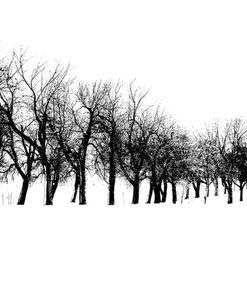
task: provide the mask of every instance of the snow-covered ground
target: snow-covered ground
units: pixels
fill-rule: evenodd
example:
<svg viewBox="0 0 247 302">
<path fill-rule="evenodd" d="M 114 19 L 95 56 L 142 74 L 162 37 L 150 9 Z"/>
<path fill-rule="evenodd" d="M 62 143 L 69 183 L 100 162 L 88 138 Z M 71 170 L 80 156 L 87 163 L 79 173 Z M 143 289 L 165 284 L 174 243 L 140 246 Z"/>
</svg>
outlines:
<svg viewBox="0 0 247 302">
<path fill-rule="evenodd" d="M 87 198 L 88 206 L 98 207 L 107 205 L 108 192 L 108 188 L 107 184 L 96 176 L 92 176 L 88 175 L 87 182 Z M 185 200 L 185 183 L 178 183 L 177 190 L 178 200 L 176 205 L 172 205 L 171 187 L 168 183 L 167 203 L 157 205 L 155 206 L 164 207 L 173 206 L 178 207 L 183 206 L 199 206 L 204 205 L 205 187 L 204 185 L 201 186 L 201 190 L 200 192 L 201 198 L 197 199 L 194 196 L 194 191 L 192 187 L 190 189 L 190 195 L 188 200 Z M 0 188 L 0 205 L 16 205 L 21 188 L 21 182 L 19 178 L 17 180 L 6 183 L 1 183 Z M 33 184 L 31 185 L 28 191 L 26 203 L 26 206 L 39 206 L 43 205 L 45 196 L 45 188 L 43 180 L 38 180 Z M 75 204 L 70 203 L 73 191 L 73 178 L 66 183 L 59 185 L 54 198 L 54 206 L 58 207 L 59 206 L 75 206 Z M 118 179 L 116 183 L 116 206 L 122 206 L 131 205 L 132 193 L 132 188 L 126 181 Z M 219 186 L 219 197 L 214 197 L 214 188 L 212 184 L 210 187 L 210 197 L 206 200 L 207 206 L 215 207 L 227 205 L 227 194 L 224 194 L 222 186 Z M 139 206 L 143 205 L 148 206 L 152 206 L 146 204 L 149 188 L 147 181 L 142 181 L 140 189 L 140 205 L 134 205 Z M 245 202 L 239 202 L 239 190 L 235 185 L 233 188 L 234 200 L 234 204 L 241 204 Z M 244 198 L 247 203 L 247 191 L 245 188 L 244 193 Z M 78 202 L 78 196 L 77 198 L 77 204 Z"/>
<path fill-rule="evenodd" d="M 113 207 L 106 206 L 107 198 L 107 186 L 92 181 L 88 186 L 88 206 L 80 206 L 68 203 L 72 192 L 71 185 L 59 187 L 53 207 L 44 207 L 42 201 L 44 192 L 42 184 L 33 185 L 28 196 L 27 205 L 23 207 L 11 206 L 2 206 L 0 212 L 0 301 L 50 302 L 57 301 L 82 302 L 101 301 L 113 302 L 166 301 L 206 301 L 246 301 L 247 249 L 246 241 L 247 225 L 247 193 L 244 202 L 237 202 L 238 190 L 235 191 L 235 200 L 233 205 L 226 205 L 227 198 L 220 189 L 220 197 L 211 197 L 205 207 L 203 199 L 195 200 L 192 195 L 189 201 L 172 205 L 170 198 L 170 189 L 167 203 L 158 205 L 145 205 L 148 187 L 141 186 L 141 205 L 131 205 L 131 190 L 123 184 L 118 183 L 117 206 Z M 9 184 L 5 188 L 5 193 L 16 184 Z M 14 203 L 14 192 L 11 199 Z"/>
</svg>

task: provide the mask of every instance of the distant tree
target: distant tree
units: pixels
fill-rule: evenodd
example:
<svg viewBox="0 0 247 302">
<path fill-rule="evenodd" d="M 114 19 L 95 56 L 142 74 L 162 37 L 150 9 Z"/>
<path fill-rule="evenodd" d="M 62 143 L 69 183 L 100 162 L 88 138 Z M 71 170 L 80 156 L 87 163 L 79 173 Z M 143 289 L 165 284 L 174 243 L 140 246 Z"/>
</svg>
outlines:
<svg viewBox="0 0 247 302">
<path fill-rule="evenodd" d="M 188 164 L 187 160 L 188 156 L 188 151 L 189 139 L 187 134 L 185 133 L 178 127 L 174 133 L 172 133 L 172 142 L 170 150 L 170 159 L 167 171 L 169 183 L 170 181 L 172 188 L 172 202 L 175 204 L 177 201 L 177 184 L 180 180 L 184 180 L 186 177 L 186 169 Z"/>
<path fill-rule="evenodd" d="M 166 202 L 167 191 L 168 173 L 168 167 L 170 163 L 171 159 L 171 153 L 172 141 L 171 134 L 174 130 L 174 124 L 169 117 L 157 111 L 153 117 L 154 132 L 149 141 L 146 154 L 147 154 L 147 175 L 149 179 L 150 185 L 148 198 L 147 203 L 150 203 L 154 192 L 154 203 Z"/>
<path fill-rule="evenodd" d="M 234 170 L 233 183 L 239 188 L 240 192 L 240 201 L 243 201 L 243 189 L 247 182 L 247 127 L 246 123 L 243 119 L 239 118 L 236 118 L 231 121 L 231 128 L 229 136 L 229 142 L 231 146 L 231 150 L 233 159 Z"/>
<path fill-rule="evenodd" d="M 228 204 L 231 204 L 233 201 L 233 191 L 232 187 L 234 178 L 235 169 L 234 156 L 232 151 L 232 147 L 229 140 L 231 131 L 232 124 L 231 121 L 227 121 L 223 127 L 220 126 L 218 122 L 213 124 L 211 128 L 211 137 L 216 144 L 218 151 L 218 172 L 224 186 L 228 194 Z"/>
<path fill-rule="evenodd" d="M 214 144 L 204 133 L 200 133 L 194 140 L 193 148 L 191 156 L 191 169 L 192 179 L 193 177 L 197 180 L 197 184 L 194 184 L 195 191 L 196 193 L 196 197 L 199 196 L 199 189 L 202 182 L 206 187 L 206 191 L 204 199 L 205 203 L 207 198 L 209 195 L 209 188 L 212 183 L 217 180 L 217 162 L 218 152 L 217 148 Z"/>
<path fill-rule="evenodd" d="M 186 178 L 189 184 L 192 184 L 195 194 L 195 198 L 199 198 L 200 196 L 200 190 L 202 182 L 201 170 L 198 167 L 198 153 L 199 153 L 195 144 L 194 142 L 190 147 L 189 149 L 189 153 L 188 162 L 186 173 Z"/>
</svg>

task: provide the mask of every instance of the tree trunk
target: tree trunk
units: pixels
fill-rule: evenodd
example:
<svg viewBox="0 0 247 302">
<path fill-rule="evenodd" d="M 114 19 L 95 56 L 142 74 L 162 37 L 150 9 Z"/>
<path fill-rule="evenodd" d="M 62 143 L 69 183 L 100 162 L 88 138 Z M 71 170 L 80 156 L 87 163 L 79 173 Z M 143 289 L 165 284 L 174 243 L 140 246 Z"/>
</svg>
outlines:
<svg viewBox="0 0 247 302">
<path fill-rule="evenodd" d="M 172 201 L 175 205 L 177 201 L 177 194 L 176 187 L 176 183 L 172 181 L 171 185 L 172 183 Z"/>
<path fill-rule="evenodd" d="M 206 181 L 205 195 L 204 198 L 204 204 L 206 204 L 207 199 L 209 196 L 209 181 Z"/>
<path fill-rule="evenodd" d="M 82 205 L 86 205 L 86 182 L 85 169 L 82 169 L 80 174 L 79 189 L 79 204 Z"/>
<path fill-rule="evenodd" d="M 140 184 L 139 175 L 136 175 L 135 179 L 132 185 L 133 185 L 133 191 L 132 204 L 138 204 L 139 202 L 139 192 Z"/>
<path fill-rule="evenodd" d="M 154 195 L 155 199 L 154 197 L 154 203 L 156 204 L 161 202 L 160 193 L 160 187 L 157 180 L 156 171 L 154 166 L 152 169 L 152 179 L 153 185 Z"/>
<path fill-rule="evenodd" d="M 46 179 L 46 196 L 45 205 L 53 205 L 53 195 L 52 184 L 52 180 L 50 179 Z"/>
<path fill-rule="evenodd" d="M 154 187 L 154 193 L 155 197 L 154 202 L 156 204 L 161 202 L 160 193 L 160 187 L 156 184 Z"/>
<path fill-rule="evenodd" d="M 23 178 L 22 186 L 20 194 L 18 200 L 17 204 L 20 205 L 24 205 L 25 203 L 27 193 L 29 184 L 29 178 L 27 177 L 28 178 Z"/>
<path fill-rule="evenodd" d="M 222 186 L 224 187 L 224 194 L 226 194 L 228 190 L 227 191 L 226 178 L 225 177 L 221 177 Z"/>
<path fill-rule="evenodd" d="M 153 186 L 152 181 L 150 178 L 149 191 L 147 203 L 148 204 L 152 203 L 151 202 L 153 191 Z"/>
<path fill-rule="evenodd" d="M 195 198 L 200 198 L 200 190 L 201 189 L 197 188 L 195 190 Z"/>
<path fill-rule="evenodd" d="M 111 150 L 109 156 L 109 165 L 110 163 L 109 172 L 109 199 L 108 204 L 110 205 L 114 205 L 115 203 L 115 191 L 116 173 L 116 169 L 115 165 L 114 152 L 113 142 L 112 140 L 110 146 Z"/>
<path fill-rule="evenodd" d="M 53 201 L 56 190 L 58 186 L 59 180 L 59 168 L 58 166 L 57 170 L 52 169 L 50 165 L 49 164 L 46 168 L 46 196 L 45 205 L 53 205 Z"/>
<path fill-rule="evenodd" d="M 74 190 L 71 201 L 73 203 L 75 203 L 78 190 L 80 178 L 78 174 L 80 173 L 76 173 L 75 177 Z"/>
<path fill-rule="evenodd" d="M 200 189 L 201 181 L 196 181 L 196 183 L 193 183 L 193 187 L 195 191 L 195 198 L 200 198 Z"/>
<path fill-rule="evenodd" d="M 233 197 L 232 184 L 229 184 L 227 189 L 228 193 L 228 202 L 226 203 L 231 204 L 233 203 Z"/>
<path fill-rule="evenodd" d="M 54 199 L 54 196 L 58 186 L 59 181 L 59 177 L 54 179 L 53 178 L 52 185 L 52 199 Z"/>
<path fill-rule="evenodd" d="M 210 187 L 208 180 L 206 183 L 206 197 L 209 197 L 210 189 L 209 191 Z"/>
<path fill-rule="evenodd" d="M 186 186 L 186 192 L 185 199 L 189 199 L 189 197 L 190 187 L 188 183 Z"/>
<path fill-rule="evenodd" d="M 80 163 L 80 172 L 79 189 L 79 204 L 82 205 L 86 205 L 86 155 L 84 151 L 84 154 Z"/>
<path fill-rule="evenodd" d="M 45 201 L 45 205 L 53 205 L 53 189 L 51 174 L 51 170 L 50 166 L 46 166 L 46 192 Z"/>
<path fill-rule="evenodd" d="M 163 187 L 164 185 L 163 191 L 162 198 L 161 202 L 163 203 L 166 202 L 167 194 L 167 182 L 164 178 L 163 181 Z"/>
<path fill-rule="evenodd" d="M 240 194 L 240 201 L 243 201 L 243 190 L 244 186 L 241 182 L 240 184 L 240 188 L 239 186 Z"/>
<path fill-rule="evenodd" d="M 214 182 L 214 187 L 215 189 L 214 196 L 218 196 L 219 192 L 218 191 L 219 186 L 217 177 Z"/>
</svg>

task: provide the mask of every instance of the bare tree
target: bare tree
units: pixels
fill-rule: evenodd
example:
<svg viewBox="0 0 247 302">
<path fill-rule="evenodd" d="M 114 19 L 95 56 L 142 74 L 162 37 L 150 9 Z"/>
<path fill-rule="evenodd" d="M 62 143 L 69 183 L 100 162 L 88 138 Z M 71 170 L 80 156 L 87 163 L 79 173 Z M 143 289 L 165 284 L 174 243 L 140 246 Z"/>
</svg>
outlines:
<svg viewBox="0 0 247 302">
<path fill-rule="evenodd" d="M 154 203 L 166 202 L 167 189 L 168 175 L 168 165 L 170 164 L 171 156 L 171 150 L 172 140 L 171 135 L 174 131 L 174 123 L 165 115 L 157 110 L 153 118 L 154 132 L 149 141 L 146 154 L 147 156 L 147 160 L 148 170 L 147 174 L 150 181 L 150 186 L 147 204 L 151 202 L 152 194 L 154 191 Z"/>
<path fill-rule="evenodd" d="M 144 92 L 140 89 L 133 88 L 133 82 L 129 87 L 126 112 L 123 117 L 123 128 L 121 138 L 122 139 L 117 141 L 117 152 L 119 164 L 123 175 L 132 186 L 133 190 L 132 204 L 139 204 L 139 194 L 140 184 L 146 177 L 146 170 L 147 166 L 146 164 L 147 158 L 146 154 L 149 141 L 154 132 L 154 127 L 148 110 L 141 107 L 143 99 L 147 96 L 147 92 Z"/>
<path fill-rule="evenodd" d="M 97 173 L 99 175 L 105 180 L 108 185 L 109 190 L 108 203 L 110 205 L 115 205 L 115 190 L 116 176 L 119 172 L 119 165 L 117 159 L 117 154 L 116 150 L 118 142 L 121 138 L 123 126 L 122 123 L 122 114 L 123 114 L 121 109 L 122 103 L 121 85 L 118 82 L 115 86 L 113 83 L 109 83 L 108 91 L 106 95 L 105 101 L 103 105 L 102 112 L 100 115 L 100 122 L 99 129 L 100 134 L 97 140 L 96 139 L 94 144 L 95 150 L 95 155 L 94 160 Z"/>
<path fill-rule="evenodd" d="M 247 182 L 247 127 L 246 123 L 243 119 L 239 118 L 236 118 L 231 121 L 231 130 L 229 136 L 229 140 L 231 147 L 233 157 L 234 165 L 234 174 L 233 183 L 239 188 L 240 194 L 240 201 L 243 201 L 243 189 Z"/>
<path fill-rule="evenodd" d="M 30 69 L 32 71 L 27 70 L 28 61 L 24 52 L 19 55 L 14 54 L 13 57 L 5 71 L 4 84 L 2 87 L 0 95 L 1 102 L 0 106 L 2 112 L 6 115 L 9 125 L 15 133 L 36 150 L 39 155 L 40 161 L 45 173 L 46 183 L 46 196 L 45 205 L 53 205 L 54 189 L 54 179 L 56 172 L 53 168 L 52 162 L 49 160 L 51 151 L 48 142 L 50 129 L 48 125 L 49 113 L 52 112 L 52 106 L 58 100 L 63 97 L 65 87 L 69 86 L 69 81 L 64 81 L 69 71 L 69 67 L 63 68 L 58 64 L 53 70 L 49 71 L 47 65 L 39 63 L 35 67 Z"/>
<path fill-rule="evenodd" d="M 55 124 L 55 123 L 51 126 L 53 133 L 58 141 L 63 153 L 75 176 L 75 182 L 73 195 L 71 201 L 74 202 L 79 188 L 79 204 L 86 204 L 86 179 L 87 161 L 89 153 L 96 145 L 96 141 L 99 135 L 105 99 L 107 96 L 109 89 L 109 83 L 95 82 L 91 84 L 80 84 L 74 101 L 60 103 L 58 109 L 59 123 Z"/>
<path fill-rule="evenodd" d="M 205 184 L 206 188 L 204 199 L 205 203 L 207 198 L 209 195 L 209 190 L 210 186 L 213 182 L 217 181 L 217 162 L 218 152 L 217 147 L 212 140 L 209 139 L 205 133 L 199 133 L 194 139 L 191 150 L 190 157 L 190 169 L 192 180 L 193 182 L 193 178 L 196 179 L 196 183 L 193 183 L 195 189 L 196 199 L 199 195 L 199 191 L 201 183 Z"/>
<path fill-rule="evenodd" d="M 188 164 L 188 153 L 189 149 L 188 147 L 190 142 L 187 133 L 183 131 L 180 127 L 177 127 L 176 132 L 175 130 L 172 134 L 172 138 L 170 152 L 170 159 L 169 164 L 167 168 L 168 179 L 171 184 L 172 188 L 172 201 L 175 205 L 177 201 L 177 184 L 180 180 L 184 180 L 186 177 L 186 171 Z"/>
<path fill-rule="evenodd" d="M 231 204 L 233 201 L 233 190 L 232 188 L 234 176 L 234 158 L 231 145 L 229 140 L 231 131 L 232 123 L 231 121 L 227 121 L 223 127 L 220 126 L 219 122 L 215 122 L 208 130 L 208 134 L 212 141 L 217 147 L 218 153 L 218 158 L 216 162 L 219 175 L 222 181 L 222 183 L 226 190 L 228 194 L 228 204 Z"/>
</svg>

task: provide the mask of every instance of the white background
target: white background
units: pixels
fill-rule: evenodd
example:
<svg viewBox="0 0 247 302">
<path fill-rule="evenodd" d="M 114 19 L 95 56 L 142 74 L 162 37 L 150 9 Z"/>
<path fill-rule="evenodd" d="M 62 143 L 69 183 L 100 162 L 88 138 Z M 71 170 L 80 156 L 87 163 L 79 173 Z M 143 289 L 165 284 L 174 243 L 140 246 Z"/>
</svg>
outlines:
<svg viewBox="0 0 247 302">
<path fill-rule="evenodd" d="M 247 41 L 246 36 L 247 20 L 246 16 L 247 10 L 246 1 L 224 1 L 216 0 L 202 1 L 182 0 L 148 1 L 127 0 L 123 1 L 110 0 L 70 1 L 47 0 L 39 1 L 24 0 L 20 1 L 7 0 L 1 2 L 1 35 L 0 39 L 2 49 L 17 48 L 21 45 L 29 48 L 31 54 L 35 54 L 45 59 L 58 60 L 64 63 L 70 62 L 75 68 L 74 72 L 81 80 L 110 79 L 122 79 L 128 81 L 137 78 L 137 83 L 151 90 L 152 101 L 162 102 L 169 112 L 173 113 L 182 123 L 190 126 L 200 124 L 211 117 L 241 115 L 246 116 L 245 111 L 247 72 Z"/>
<path fill-rule="evenodd" d="M 117 208 L 49 208 L 43 207 L 39 209 L 2 207 L 0 213 L 0 301 L 192 301 L 246 301 L 246 244 L 247 216 L 245 204 L 240 207 L 206 208 L 191 209 L 137 207 Z M 204 121 L 214 117 L 246 116 L 247 50 L 247 7 L 245 1 L 175 1 L 98 1 L 47 1 L 9 1 L 1 1 L 0 36 L 0 47 L 3 54 L 21 45 L 29 48 L 30 53 L 46 59 L 72 63 L 73 71 L 81 80 L 112 79 L 132 80 L 136 78 L 138 84 L 151 89 L 149 100 L 162 103 L 164 107 L 186 126 L 200 127 Z"/>
</svg>

